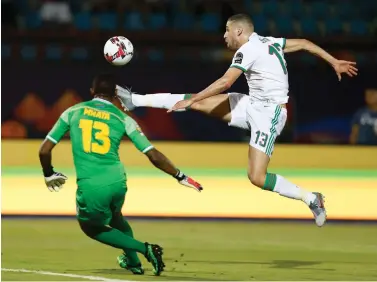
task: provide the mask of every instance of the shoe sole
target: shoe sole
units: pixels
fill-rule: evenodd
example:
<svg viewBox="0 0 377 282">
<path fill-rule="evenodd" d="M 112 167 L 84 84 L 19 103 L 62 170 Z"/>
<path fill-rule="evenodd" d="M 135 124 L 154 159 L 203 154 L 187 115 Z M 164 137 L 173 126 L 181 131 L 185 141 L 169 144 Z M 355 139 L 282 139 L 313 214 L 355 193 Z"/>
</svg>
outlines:
<svg viewBox="0 0 377 282">
<path fill-rule="evenodd" d="M 324 201 L 325 197 L 322 194 L 318 193 L 316 195 L 319 200 L 321 209 L 323 209 L 323 213 L 321 213 L 321 214 L 317 216 L 316 217 L 314 212 L 312 212 L 315 217 L 315 221 L 317 226 L 320 227 L 322 227 L 326 222 L 327 215 L 325 205 L 324 206 L 325 199 Z"/>
</svg>

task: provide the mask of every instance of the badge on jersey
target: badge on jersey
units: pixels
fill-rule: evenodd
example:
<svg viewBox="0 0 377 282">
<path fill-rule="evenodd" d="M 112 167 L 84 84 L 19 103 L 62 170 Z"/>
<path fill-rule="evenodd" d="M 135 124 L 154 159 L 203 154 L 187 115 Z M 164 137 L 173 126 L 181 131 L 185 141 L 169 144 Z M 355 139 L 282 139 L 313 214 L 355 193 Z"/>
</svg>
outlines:
<svg viewBox="0 0 377 282">
<path fill-rule="evenodd" d="M 144 134 L 142 131 L 140 126 L 138 125 L 136 125 L 136 129 L 141 135 L 145 135 Z"/>
<path fill-rule="evenodd" d="M 238 52 L 235 57 L 235 59 L 234 63 L 237 64 L 241 64 L 243 59 L 243 54 L 240 52 Z"/>
</svg>

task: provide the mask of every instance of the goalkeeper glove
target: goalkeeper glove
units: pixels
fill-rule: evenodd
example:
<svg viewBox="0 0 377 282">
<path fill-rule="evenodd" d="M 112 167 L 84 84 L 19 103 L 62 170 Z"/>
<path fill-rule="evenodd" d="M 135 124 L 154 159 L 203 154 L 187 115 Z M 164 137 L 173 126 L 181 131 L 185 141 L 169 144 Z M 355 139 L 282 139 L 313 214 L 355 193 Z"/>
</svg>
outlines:
<svg viewBox="0 0 377 282">
<path fill-rule="evenodd" d="M 131 88 L 126 87 L 122 87 L 118 85 L 116 85 L 117 95 L 117 97 L 121 104 L 122 108 L 126 111 L 131 111 L 135 109 L 135 105 L 132 102 L 132 94 L 134 94 L 135 93 L 131 91 Z"/>
<path fill-rule="evenodd" d="M 174 176 L 178 181 L 181 185 L 187 186 L 187 187 L 195 189 L 197 192 L 201 192 L 203 189 L 201 185 L 190 177 L 186 175 L 178 170 L 177 174 Z"/>
<path fill-rule="evenodd" d="M 68 178 L 63 174 L 58 172 L 54 172 L 49 176 L 45 176 L 45 182 L 48 189 L 52 192 L 54 191 L 57 192 L 61 189 L 63 188 L 63 186 Z"/>
</svg>

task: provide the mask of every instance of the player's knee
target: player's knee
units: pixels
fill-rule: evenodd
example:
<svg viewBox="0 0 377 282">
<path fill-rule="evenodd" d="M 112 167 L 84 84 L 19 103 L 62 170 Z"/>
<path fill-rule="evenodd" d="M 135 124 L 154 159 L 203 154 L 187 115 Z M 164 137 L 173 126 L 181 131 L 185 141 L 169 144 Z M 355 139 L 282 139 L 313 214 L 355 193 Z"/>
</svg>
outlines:
<svg viewBox="0 0 377 282">
<path fill-rule="evenodd" d="M 256 186 L 260 188 L 263 187 L 265 179 L 265 175 L 262 173 L 251 171 L 248 172 L 248 177 L 251 183 Z"/>
</svg>

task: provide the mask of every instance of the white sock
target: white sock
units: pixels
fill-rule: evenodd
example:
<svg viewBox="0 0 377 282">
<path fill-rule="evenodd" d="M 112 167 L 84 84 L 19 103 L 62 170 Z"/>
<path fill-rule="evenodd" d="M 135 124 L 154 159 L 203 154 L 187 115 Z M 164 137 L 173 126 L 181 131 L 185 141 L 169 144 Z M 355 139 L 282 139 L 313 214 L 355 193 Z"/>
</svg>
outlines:
<svg viewBox="0 0 377 282">
<path fill-rule="evenodd" d="M 276 175 L 276 183 L 275 187 L 273 191 L 278 193 L 282 196 L 293 199 L 301 200 L 307 204 L 309 206 L 311 202 L 315 200 L 316 196 L 314 194 L 303 189 L 290 182 L 283 177 L 279 175 Z"/>
<path fill-rule="evenodd" d="M 178 102 L 185 99 L 184 98 L 185 94 L 181 94 L 161 93 L 157 93 L 153 94 L 149 94 L 143 95 L 133 94 L 132 97 L 132 103 L 137 107 L 150 107 L 155 108 L 170 109 Z"/>
</svg>

